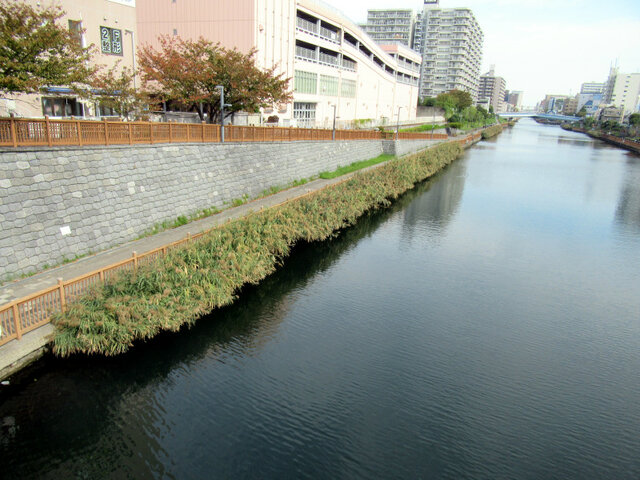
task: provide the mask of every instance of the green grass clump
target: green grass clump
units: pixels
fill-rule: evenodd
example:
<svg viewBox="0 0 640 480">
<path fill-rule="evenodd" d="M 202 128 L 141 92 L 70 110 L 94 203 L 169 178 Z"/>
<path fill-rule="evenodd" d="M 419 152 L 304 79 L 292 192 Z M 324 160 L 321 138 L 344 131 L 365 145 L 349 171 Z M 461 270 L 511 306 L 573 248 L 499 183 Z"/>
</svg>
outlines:
<svg viewBox="0 0 640 480">
<path fill-rule="evenodd" d="M 503 127 L 500 123 L 496 125 L 488 127 L 482 131 L 482 137 L 483 139 L 487 139 L 497 135 L 503 131 Z"/>
<path fill-rule="evenodd" d="M 356 222 L 359 217 L 369 210 L 383 207 L 422 180 L 426 179 L 460 156 L 463 150 L 459 143 L 440 144 L 420 153 L 390 161 L 376 169 L 360 172 L 346 180 L 274 208 L 260 211 L 217 227 L 196 240 L 174 249 L 155 263 L 139 267 L 137 272 L 124 272 L 110 283 L 99 286 L 76 302 L 69 304 L 66 312 L 54 316 L 53 321 L 56 328 L 53 351 L 58 355 L 65 356 L 78 352 L 93 354 L 115 355 L 125 352 L 138 340 L 150 338 L 165 330 L 176 331 L 184 325 L 191 325 L 200 317 L 216 308 L 232 303 L 239 289 L 246 284 L 256 284 L 273 272 L 289 253 L 291 247 L 300 240 L 313 241 L 324 240 Z"/>
<path fill-rule="evenodd" d="M 331 179 L 380 163 L 390 160 L 395 156 L 388 154 L 382 154 L 377 157 L 367 160 L 352 163 L 350 165 L 337 168 L 334 172 L 321 172 L 319 175 L 320 178 L 325 179 Z"/>
<path fill-rule="evenodd" d="M 424 124 L 414 127 L 406 128 L 402 128 L 398 131 L 403 132 L 429 132 L 433 130 L 439 129 L 443 129 L 444 127 L 443 125 L 433 124 Z"/>
</svg>

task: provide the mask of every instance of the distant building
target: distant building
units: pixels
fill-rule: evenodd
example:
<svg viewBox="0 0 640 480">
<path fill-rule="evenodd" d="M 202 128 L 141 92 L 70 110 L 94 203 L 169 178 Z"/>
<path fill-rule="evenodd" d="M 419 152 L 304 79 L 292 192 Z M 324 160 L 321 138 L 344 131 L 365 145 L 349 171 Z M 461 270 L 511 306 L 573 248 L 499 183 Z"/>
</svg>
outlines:
<svg viewBox="0 0 640 480">
<path fill-rule="evenodd" d="M 562 114 L 565 115 L 570 116 L 574 116 L 577 112 L 578 100 L 577 96 L 575 97 L 567 97 L 567 98 L 564 103 L 562 109 Z"/>
<path fill-rule="evenodd" d="M 513 111 L 520 110 L 522 106 L 523 95 L 523 91 L 511 91 L 507 90 L 505 93 L 505 102 L 507 106 L 512 108 L 508 111 Z"/>
<path fill-rule="evenodd" d="M 624 115 L 624 111 L 622 107 L 606 106 L 600 110 L 599 114 L 599 118 L 600 122 L 611 121 L 618 122 L 622 122 Z"/>
<path fill-rule="evenodd" d="M 584 82 L 581 86 L 580 94 L 603 94 L 606 84 L 602 82 Z"/>
<path fill-rule="evenodd" d="M 547 94 L 540 104 L 539 107 L 539 111 L 542 113 L 561 113 L 563 110 L 565 102 L 571 97 L 564 95 L 557 95 Z"/>
<path fill-rule="evenodd" d="M 65 14 L 59 21 L 63 27 L 77 33 L 77 38 L 81 45 L 86 47 L 93 44 L 97 49 L 91 63 L 109 68 L 116 66 L 133 68 L 135 64 L 136 15 L 135 0 L 26 0 L 28 4 L 45 8 L 51 5 L 60 5 Z M 45 88 L 40 94 L 14 95 L 0 101 L 0 116 L 14 115 L 22 117 L 39 117 L 48 116 L 52 118 L 79 117 L 97 117 L 115 114 L 111 110 L 78 97 L 68 85 L 58 85 Z"/>
<path fill-rule="evenodd" d="M 399 43 L 411 48 L 414 34 L 415 20 L 415 13 L 410 9 L 400 9 L 398 10 L 368 10 L 367 22 L 364 26 L 365 31 L 377 44 L 390 44 Z"/>
<path fill-rule="evenodd" d="M 493 65 L 490 71 L 480 77 L 478 100 L 478 104 L 492 106 L 495 113 L 506 111 L 504 104 L 506 83 L 504 78 L 495 75 L 495 68 Z"/>
<path fill-rule="evenodd" d="M 577 95 L 577 105 L 576 109 L 578 113 L 584 108 L 587 115 L 592 116 L 597 113 L 601 103 L 603 99 L 603 93 L 591 94 L 585 94 L 581 93 Z"/>
<path fill-rule="evenodd" d="M 434 96 L 455 89 L 466 91 L 470 93 L 475 103 L 478 99 L 480 68 L 482 57 L 483 33 L 471 10 L 466 8 L 454 8 L 444 9 L 439 7 L 439 0 L 424 0 L 424 6 L 421 18 L 421 25 L 416 27 L 415 44 L 420 43 L 422 58 L 422 68 L 419 94 L 421 98 Z"/>
<path fill-rule="evenodd" d="M 620 73 L 616 67 L 611 69 L 606 85 L 604 95 L 604 103 L 619 107 L 623 109 L 625 115 L 632 113 L 637 112 L 640 105 L 640 73 L 636 73 L 628 74 Z"/>
</svg>

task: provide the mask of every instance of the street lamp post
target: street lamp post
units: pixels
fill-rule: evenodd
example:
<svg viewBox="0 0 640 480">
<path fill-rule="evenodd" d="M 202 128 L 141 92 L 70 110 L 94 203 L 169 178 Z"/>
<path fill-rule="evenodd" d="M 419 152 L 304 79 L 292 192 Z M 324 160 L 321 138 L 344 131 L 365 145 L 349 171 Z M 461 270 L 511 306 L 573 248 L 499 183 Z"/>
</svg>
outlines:
<svg viewBox="0 0 640 480">
<path fill-rule="evenodd" d="M 225 106 L 231 106 L 231 104 L 225 104 L 224 99 L 224 86 L 220 85 L 216 85 L 215 89 L 220 91 L 220 101 L 221 123 L 221 143 L 225 142 L 224 119 L 224 110 Z"/>
<path fill-rule="evenodd" d="M 400 111 L 402 107 L 403 106 L 399 106 L 398 108 L 397 119 L 396 138 L 396 140 L 398 140 L 399 134 L 399 117 Z"/>
<path fill-rule="evenodd" d="M 334 104 L 332 105 L 333 109 L 333 119 L 332 136 L 332 140 L 335 141 L 336 127 L 336 105 Z"/>
</svg>

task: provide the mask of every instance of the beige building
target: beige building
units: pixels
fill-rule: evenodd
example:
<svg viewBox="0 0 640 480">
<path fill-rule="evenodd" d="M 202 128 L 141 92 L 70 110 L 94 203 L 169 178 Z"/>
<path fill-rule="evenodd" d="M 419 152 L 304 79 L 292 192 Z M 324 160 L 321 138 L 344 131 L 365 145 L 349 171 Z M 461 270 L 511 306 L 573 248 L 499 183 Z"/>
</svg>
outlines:
<svg viewBox="0 0 640 480">
<path fill-rule="evenodd" d="M 290 104 L 275 106 L 262 112 L 265 116 L 278 115 L 281 125 L 328 127 L 332 124 L 335 110 L 338 126 L 349 126 L 355 123 L 380 124 L 415 118 L 417 101 L 420 55 L 400 45 L 383 48 L 375 43 L 364 31 L 337 11 L 312 0 L 218 0 L 214 2 L 205 0 L 137 0 L 139 42 L 157 46 L 158 35 L 175 35 L 187 39 L 195 39 L 201 36 L 229 48 L 236 48 L 246 53 L 255 47 L 258 67 L 269 68 L 276 65 L 279 71 L 290 78 L 294 99 Z"/>
<path fill-rule="evenodd" d="M 60 5 L 66 13 L 61 20 L 63 26 L 73 31 L 84 32 L 79 34 L 79 40 L 83 46 L 95 45 L 96 52 L 92 62 L 112 68 L 118 61 L 121 66 L 135 67 L 136 23 L 136 0 L 27 0 L 27 3 L 44 7 L 51 5 Z M 17 95 L 0 101 L 0 116 L 15 115 L 21 117 L 42 117 L 46 115 L 52 117 L 98 117 L 102 114 L 113 113 L 99 108 L 91 102 L 80 101 L 67 86 L 61 85 L 47 88 L 41 94 Z"/>
<path fill-rule="evenodd" d="M 621 107 L 625 115 L 638 112 L 640 105 L 640 73 L 634 73 L 630 74 L 620 73 L 617 68 L 612 68 L 605 86 L 605 94 L 604 103 L 617 107 Z"/>
<path fill-rule="evenodd" d="M 401 9 L 397 10 L 368 10 L 367 22 L 364 26 L 365 31 L 377 44 L 392 44 L 399 43 L 408 46 L 413 47 L 412 42 L 416 18 L 414 12 L 410 9 Z"/>
</svg>

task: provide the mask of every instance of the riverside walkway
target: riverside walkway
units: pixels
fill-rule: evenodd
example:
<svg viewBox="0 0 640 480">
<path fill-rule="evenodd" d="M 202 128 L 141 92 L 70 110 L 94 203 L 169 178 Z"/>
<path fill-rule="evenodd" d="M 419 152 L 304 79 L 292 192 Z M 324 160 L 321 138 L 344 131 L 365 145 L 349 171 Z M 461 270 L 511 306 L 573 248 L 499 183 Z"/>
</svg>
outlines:
<svg viewBox="0 0 640 480">
<path fill-rule="evenodd" d="M 260 198 L 202 219 L 106 250 L 102 252 L 47 270 L 26 278 L 8 283 L 0 286 L 0 306 L 56 285 L 60 278 L 68 280 L 131 258 L 133 252 L 140 254 L 183 239 L 189 235 L 193 235 L 206 231 L 230 220 L 242 217 L 265 208 L 269 208 L 303 196 L 334 184 L 342 182 L 359 172 L 379 167 L 385 162 L 361 170 L 332 179 L 317 179 L 303 185 L 287 189 L 266 197 Z M 42 355 L 53 338 L 54 328 L 52 324 L 48 323 L 38 328 L 24 334 L 20 340 L 12 340 L 0 347 L 0 380 L 8 377 Z M 426 148 L 443 142 L 445 140 L 432 140 Z"/>
</svg>

